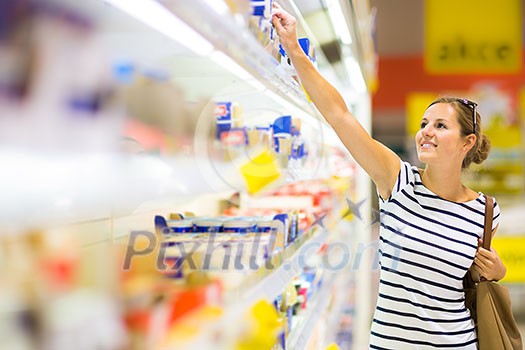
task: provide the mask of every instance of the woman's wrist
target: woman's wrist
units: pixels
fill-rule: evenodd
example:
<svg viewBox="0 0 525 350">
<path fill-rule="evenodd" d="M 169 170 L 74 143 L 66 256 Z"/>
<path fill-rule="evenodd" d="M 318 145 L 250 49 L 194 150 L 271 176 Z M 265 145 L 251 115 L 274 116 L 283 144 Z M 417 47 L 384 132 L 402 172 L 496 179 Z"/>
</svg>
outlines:
<svg viewBox="0 0 525 350">
<path fill-rule="evenodd" d="M 286 50 L 287 55 L 293 60 L 293 59 L 298 57 L 305 56 L 305 54 L 298 42 L 297 43 L 293 45 Z"/>
</svg>

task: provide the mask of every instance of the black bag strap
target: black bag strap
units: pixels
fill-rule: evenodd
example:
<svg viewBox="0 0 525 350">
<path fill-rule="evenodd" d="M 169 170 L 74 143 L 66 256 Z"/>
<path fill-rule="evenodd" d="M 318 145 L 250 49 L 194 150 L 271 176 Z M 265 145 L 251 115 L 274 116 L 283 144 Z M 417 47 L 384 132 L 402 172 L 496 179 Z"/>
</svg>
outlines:
<svg viewBox="0 0 525 350">
<path fill-rule="evenodd" d="M 494 198 L 490 196 L 485 195 L 486 200 L 485 209 L 484 225 L 483 244 L 483 248 L 490 250 L 492 235 L 493 212 L 494 208 Z"/>
</svg>

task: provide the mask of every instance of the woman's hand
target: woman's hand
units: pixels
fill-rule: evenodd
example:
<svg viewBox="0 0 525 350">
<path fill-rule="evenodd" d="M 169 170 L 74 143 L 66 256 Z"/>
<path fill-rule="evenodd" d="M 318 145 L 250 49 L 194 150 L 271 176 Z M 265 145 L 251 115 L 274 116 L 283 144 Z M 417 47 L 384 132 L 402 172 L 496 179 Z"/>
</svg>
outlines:
<svg viewBox="0 0 525 350">
<path fill-rule="evenodd" d="M 280 42 L 287 54 L 290 56 L 293 54 L 294 50 L 300 49 L 297 36 L 296 29 L 296 19 L 291 15 L 280 7 L 277 3 L 273 2 L 272 23 L 279 37 Z"/>
<path fill-rule="evenodd" d="M 490 251 L 482 248 L 480 243 L 474 259 L 475 269 L 482 276 L 486 279 L 490 281 L 497 281 L 501 279 L 505 276 L 506 272 L 506 268 L 502 262 L 499 256 L 492 246 L 490 249 Z"/>
</svg>

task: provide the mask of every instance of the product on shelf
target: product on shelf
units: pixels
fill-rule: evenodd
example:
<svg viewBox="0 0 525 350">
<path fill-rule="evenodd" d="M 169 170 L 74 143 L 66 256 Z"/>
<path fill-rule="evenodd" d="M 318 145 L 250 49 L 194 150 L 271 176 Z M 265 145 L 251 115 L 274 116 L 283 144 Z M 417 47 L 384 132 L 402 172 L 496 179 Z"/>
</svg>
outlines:
<svg viewBox="0 0 525 350">
<path fill-rule="evenodd" d="M 299 44 L 303 51 L 308 57 L 316 69 L 318 67 L 317 60 L 315 52 L 315 48 L 312 44 L 309 38 L 299 38 L 298 40 Z M 300 83 L 297 73 L 292 65 L 290 60 L 283 47 L 279 44 L 278 49 L 281 55 L 280 63 L 283 68 L 299 83 Z M 303 92 L 310 103 L 311 100 L 307 93 L 303 88 Z"/>
<path fill-rule="evenodd" d="M 160 246 L 164 260 L 173 268 L 165 272 L 166 276 L 174 278 L 184 278 L 191 272 L 206 274 L 214 274 L 218 272 L 238 270 L 242 273 L 253 271 L 261 266 L 277 252 L 285 247 L 289 233 L 288 214 L 279 214 L 270 219 L 266 217 L 242 217 L 192 218 L 193 228 L 188 227 L 189 219 L 173 220 L 165 221 L 160 216 L 156 217 L 156 230 L 163 235 Z M 180 226 L 184 227 L 183 233 Z M 192 252 L 189 257 L 187 252 Z M 259 227 L 260 222 L 263 226 Z"/>
<path fill-rule="evenodd" d="M 286 162 L 291 154 L 291 136 L 292 116 L 282 116 L 275 120 L 272 127 L 274 143 L 274 149 L 277 154 L 285 155 Z M 287 162 L 283 165 L 287 166 Z"/>
<path fill-rule="evenodd" d="M 310 39 L 308 38 L 299 38 L 298 40 L 301 47 L 303 51 L 314 64 L 315 65 L 316 65 L 316 61 L 315 48 L 311 43 Z"/>
<path fill-rule="evenodd" d="M 124 79 L 120 75 L 119 64 L 115 64 L 114 70 L 119 82 L 119 95 L 122 99 L 122 104 L 125 108 L 126 118 L 123 130 L 123 137 L 134 141 L 142 147 L 141 152 L 158 153 L 165 155 L 175 155 L 193 147 L 193 139 L 196 135 L 199 118 L 209 119 L 213 112 L 213 105 L 206 96 L 201 97 L 195 102 L 191 103 L 187 101 L 187 97 L 182 88 L 170 80 L 167 72 L 160 70 L 143 70 L 133 67 L 131 63 L 129 76 Z"/>
<path fill-rule="evenodd" d="M 49 150 L 56 152 L 73 151 L 91 152 L 96 151 L 111 152 L 117 149 L 124 116 L 118 110 L 116 87 L 106 69 L 102 42 L 97 35 L 97 22 L 91 15 L 51 1 L 2 2 L 0 24 L 0 117 L 0 147 L 38 151 Z"/>
<path fill-rule="evenodd" d="M 200 274 L 190 270 L 184 266 L 178 250 L 173 255 L 169 249 L 155 243 L 153 249 L 146 254 L 137 254 L 127 261 L 127 256 L 123 259 L 122 284 L 122 297 L 124 308 L 124 320 L 133 342 L 137 349 L 144 347 L 150 348 L 154 344 L 162 342 L 168 335 L 168 331 L 174 327 L 187 316 L 204 307 L 222 304 L 222 283 L 218 279 L 214 279 L 205 274 Z M 143 252 L 151 246 L 152 237 L 138 236 L 125 247 L 127 255 L 131 243 L 135 251 Z"/>
<path fill-rule="evenodd" d="M 260 301 L 251 307 L 245 328 L 238 341 L 236 342 L 235 349 L 240 350 L 265 349 L 270 349 L 276 342 L 278 334 L 282 327 L 282 323 L 280 320 L 277 312 L 273 305 L 265 301 Z"/>
<path fill-rule="evenodd" d="M 250 28 L 256 37 L 259 43 L 264 47 L 268 46 L 275 36 L 271 22 L 272 0 L 250 0 L 250 4 L 252 8 L 252 15 L 250 18 L 248 23 Z"/>
<path fill-rule="evenodd" d="M 59 234 L 52 231 L 36 230 L 16 236 L 0 236 L 0 247 L 2 263 L 0 277 L 2 301 L 0 307 L 2 336 L 0 340 L 0 349 L 48 349 L 65 350 L 73 347 L 84 348 L 98 348 L 106 350 L 120 350 L 129 342 L 119 309 L 119 300 L 115 296 L 115 290 L 103 287 L 105 282 L 115 278 L 115 270 L 111 256 L 105 255 L 99 258 L 101 263 L 107 263 L 106 269 L 101 271 L 97 270 L 97 264 L 90 260 L 87 252 L 81 249 L 71 236 Z M 86 332 L 86 325 L 90 325 L 89 332 Z"/>
<path fill-rule="evenodd" d="M 242 136 L 239 140 L 233 139 L 233 135 L 238 135 L 240 130 L 242 132 L 242 114 L 239 104 L 234 102 L 215 102 L 214 115 L 216 122 L 216 138 L 220 140 L 225 144 L 243 145 L 247 143 L 247 139 L 243 131 Z"/>
<path fill-rule="evenodd" d="M 224 157 L 230 161 L 238 167 L 245 181 L 249 193 L 255 193 L 280 179 L 288 171 L 300 171 L 305 165 L 309 154 L 306 140 L 301 133 L 301 120 L 288 115 L 278 117 L 269 126 L 263 125 L 247 126 L 242 124 L 243 119 L 239 104 L 234 102 L 215 102 L 215 134 L 218 141 L 214 143 L 214 148 L 225 151 Z"/>
<path fill-rule="evenodd" d="M 252 160 L 247 162 L 241 166 L 240 171 L 246 184 L 247 192 L 252 194 L 257 193 L 264 189 L 281 178 L 281 173 L 278 162 L 275 156 L 275 154 L 267 150 L 265 150 L 250 159 Z"/>
<path fill-rule="evenodd" d="M 295 330 L 299 319 L 314 303 L 323 276 L 319 269 L 299 271 L 293 260 L 311 237 L 325 240 L 321 222 L 316 217 L 332 211 L 343 190 L 334 190 L 327 182 L 318 180 L 275 186 L 294 180 L 288 174 L 304 169 L 316 149 L 297 116 L 285 104 L 286 100 L 307 114 L 312 112 L 293 79 L 280 68 L 279 41 L 271 25 L 272 0 L 225 0 L 234 14 L 225 19 L 206 11 L 211 1 L 117 1 L 22 0 L 0 2 L 0 157 L 14 149 L 14 161 L 3 165 L 15 175 L 3 186 L 5 226 L 0 226 L 0 349 L 84 349 L 123 350 L 199 348 L 192 341 L 213 348 L 242 349 L 269 349 L 273 346 L 285 348 L 289 334 Z M 173 208 L 208 190 L 195 170 L 198 161 L 211 162 L 218 159 L 246 183 L 243 191 L 258 195 L 249 207 L 243 199 L 218 211 L 199 216 Z M 224 41 L 209 53 L 188 56 L 177 22 L 201 34 L 208 45 Z M 264 122 L 249 120 L 240 107 L 244 101 L 260 101 L 271 113 L 260 113 Z M 127 5 L 139 4 L 166 16 L 167 21 L 147 22 L 147 11 L 129 16 Z M 83 151 L 97 153 L 94 160 L 70 177 L 69 169 L 84 163 Z M 19 177 L 18 160 L 28 163 L 33 177 Z M 11 203 L 24 213 L 22 223 L 10 218 Z M 152 232 L 150 210 L 178 211 L 155 218 Z M 234 69 L 218 64 L 219 51 L 234 63 Z M 209 152 L 200 160 L 196 144 L 203 140 Z M 279 296 L 274 307 L 265 297 L 267 289 Z M 43 208 L 66 227 L 54 227 L 55 220 L 37 212 Z M 244 80 L 234 70 L 239 65 L 253 77 Z M 62 177 L 47 176 L 49 168 L 72 182 L 60 184 Z M 209 35 L 207 25 L 223 36 L 218 41 Z M 308 41 L 300 40 L 311 59 L 314 53 Z M 198 76 L 203 68 L 214 69 L 210 77 Z M 209 177 L 226 177 L 220 166 Z M 211 21 L 194 21 L 205 13 Z M 97 185 L 86 186 L 86 180 L 93 178 Z M 27 232 L 25 226 L 44 228 Z M 20 188 L 30 195 L 19 198 Z M 155 189 L 144 195 L 141 187 Z M 276 97 L 290 95 L 283 103 Z M 240 62 L 239 56 L 252 57 Z"/>
</svg>

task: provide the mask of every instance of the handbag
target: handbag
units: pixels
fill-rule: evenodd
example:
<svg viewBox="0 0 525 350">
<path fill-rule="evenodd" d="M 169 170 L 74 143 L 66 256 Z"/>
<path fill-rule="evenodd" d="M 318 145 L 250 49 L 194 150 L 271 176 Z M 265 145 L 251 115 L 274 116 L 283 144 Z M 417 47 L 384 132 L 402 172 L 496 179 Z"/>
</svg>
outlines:
<svg viewBox="0 0 525 350">
<path fill-rule="evenodd" d="M 517 325 L 512 313 L 510 295 L 507 287 L 492 281 L 488 281 L 482 278 L 477 282 L 474 281 L 470 268 L 463 280 L 465 295 L 465 303 L 471 312 L 472 317 L 476 326 L 479 346 L 479 350 L 523 350 L 522 341 Z M 486 199 L 484 228 L 483 241 L 483 248 L 490 250 L 492 235 L 492 226 L 494 202 L 493 198 L 485 195 Z"/>
</svg>

